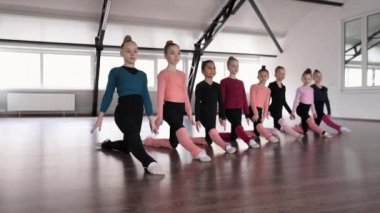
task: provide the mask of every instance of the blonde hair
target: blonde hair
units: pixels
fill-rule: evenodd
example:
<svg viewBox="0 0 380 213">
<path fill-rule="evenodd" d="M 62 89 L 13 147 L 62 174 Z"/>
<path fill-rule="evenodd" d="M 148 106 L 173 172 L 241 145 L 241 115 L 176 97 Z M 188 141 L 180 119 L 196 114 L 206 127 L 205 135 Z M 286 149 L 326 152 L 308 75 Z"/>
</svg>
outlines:
<svg viewBox="0 0 380 213">
<path fill-rule="evenodd" d="M 233 62 L 231 61 L 237 61 L 238 63 L 238 59 L 234 58 L 236 57 L 230 56 L 227 61 L 227 66 L 231 65 L 229 64 Z"/>
</svg>

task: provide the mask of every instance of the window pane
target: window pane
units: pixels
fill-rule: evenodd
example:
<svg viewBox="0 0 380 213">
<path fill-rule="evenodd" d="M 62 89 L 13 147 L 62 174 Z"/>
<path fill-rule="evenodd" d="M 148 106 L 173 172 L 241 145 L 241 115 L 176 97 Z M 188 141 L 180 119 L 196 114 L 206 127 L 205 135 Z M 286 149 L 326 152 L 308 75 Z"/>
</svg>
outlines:
<svg viewBox="0 0 380 213">
<path fill-rule="evenodd" d="M 167 63 L 166 59 L 158 59 L 157 62 L 157 71 L 159 72 L 166 68 L 167 67 Z M 183 67 L 183 60 L 180 60 L 177 65 L 177 69 L 182 71 L 189 72 L 190 70 L 191 69 L 187 70 L 184 70 Z"/>
<path fill-rule="evenodd" d="M 21 88 L 19 89 L 28 88 L 39 88 L 41 85 L 41 80 L 40 53 L 30 53 L 8 52 L 0 52 L 0 88 L 4 89 L 8 89 Z"/>
<path fill-rule="evenodd" d="M 347 68 L 346 66 L 345 73 L 345 86 L 348 87 L 358 87 L 362 86 L 362 69 L 360 68 Z"/>
<path fill-rule="evenodd" d="M 368 69 L 367 72 L 367 86 L 373 86 L 374 82 L 374 70 L 372 69 Z"/>
<path fill-rule="evenodd" d="M 358 87 L 362 86 L 362 81 L 361 83 L 362 78 L 361 73 L 362 75 L 361 66 L 362 56 L 361 52 L 362 48 L 361 35 L 361 19 L 357 19 L 355 20 L 349 21 L 345 23 L 345 44 L 344 48 L 345 54 L 345 87 Z"/>
<path fill-rule="evenodd" d="M 368 86 L 376 86 L 380 85 L 380 83 L 378 79 L 378 72 L 375 72 L 375 69 L 380 69 L 380 17 L 380 13 L 379 13 L 369 16 L 368 17 L 367 39 L 368 47 L 367 45 L 368 53 L 368 78 L 367 82 Z"/>
<path fill-rule="evenodd" d="M 236 77 L 244 82 L 244 84 L 246 92 L 249 92 L 251 85 L 255 83 L 258 83 L 257 74 L 258 70 L 262 69 L 261 68 L 261 66 L 256 62 L 240 62 L 239 65 L 239 71 Z"/>
<path fill-rule="evenodd" d="M 91 81 L 91 57 L 88 55 L 75 55 L 53 54 L 43 54 L 43 87 L 47 88 L 60 89 L 91 89 L 92 82 Z"/>
<path fill-rule="evenodd" d="M 375 71 L 374 78 L 374 86 L 380 86 L 380 69 L 376 69 Z"/>
<path fill-rule="evenodd" d="M 144 71 L 146 73 L 148 82 L 148 87 L 154 87 L 155 85 L 155 78 L 156 78 L 154 70 L 154 60 L 144 59 L 140 59 L 138 60 L 137 60 L 135 65 L 137 69 Z"/>
<path fill-rule="evenodd" d="M 102 55 L 100 64 L 99 83 L 99 89 L 104 90 L 105 90 L 107 84 L 109 71 L 113 68 L 116 67 L 122 66 L 124 63 L 123 58 L 119 56 L 103 56 Z"/>
</svg>

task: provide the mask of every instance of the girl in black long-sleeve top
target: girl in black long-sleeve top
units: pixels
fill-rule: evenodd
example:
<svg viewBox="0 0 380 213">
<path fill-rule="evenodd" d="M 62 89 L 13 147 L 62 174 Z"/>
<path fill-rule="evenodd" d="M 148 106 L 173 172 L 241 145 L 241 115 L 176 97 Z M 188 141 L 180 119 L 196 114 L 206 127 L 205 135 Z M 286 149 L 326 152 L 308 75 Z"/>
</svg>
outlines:
<svg viewBox="0 0 380 213">
<path fill-rule="evenodd" d="M 218 145 L 224 149 L 229 153 L 232 153 L 236 151 L 236 148 L 232 147 L 229 143 L 225 143 L 225 141 L 220 137 L 219 133 L 216 129 L 216 120 L 217 110 L 219 106 L 219 118 L 221 125 L 225 127 L 225 114 L 224 105 L 221 97 L 219 84 L 213 81 L 216 72 L 214 63 L 212 60 L 203 61 L 201 66 L 202 72 L 206 79 L 197 84 L 195 91 L 195 105 L 196 127 L 198 131 L 202 124 L 205 128 L 205 137 L 206 141 L 210 146 L 213 141 Z"/>
<path fill-rule="evenodd" d="M 298 139 L 302 139 L 303 136 L 291 128 L 282 117 L 283 106 L 287 110 L 290 115 L 292 111 L 286 101 L 286 87 L 282 83 L 285 77 L 285 68 L 281 66 L 276 66 L 275 73 L 276 81 L 270 83 L 268 87 L 271 91 L 271 103 L 269 107 L 269 111 L 273 119 L 275 129 L 274 130 L 273 134 L 280 136 L 279 130 L 283 129 L 286 133 Z M 290 118 L 294 120 L 294 116 L 291 115 Z"/>
<path fill-rule="evenodd" d="M 349 132 L 351 131 L 347 128 L 343 126 L 339 125 L 331 119 L 330 114 L 331 116 L 331 111 L 330 102 L 328 96 L 328 91 L 327 87 L 326 87 L 321 84 L 322 78 L 322 74 L 319 70 L 315 70 L 313 73 L 313 79 L 316 83 L 310 86 L 314 89 L 314 104 L 316 109 L 317 117 L 315 120 L 316 124 L 320 125 L 321 121 L 322 121 L 327 125 L 331 127 L 340 133 L 345 132 Z M 327 111 L 327 116 L 324 112 L 324 105 L 326 105 Z"/>
</svg>

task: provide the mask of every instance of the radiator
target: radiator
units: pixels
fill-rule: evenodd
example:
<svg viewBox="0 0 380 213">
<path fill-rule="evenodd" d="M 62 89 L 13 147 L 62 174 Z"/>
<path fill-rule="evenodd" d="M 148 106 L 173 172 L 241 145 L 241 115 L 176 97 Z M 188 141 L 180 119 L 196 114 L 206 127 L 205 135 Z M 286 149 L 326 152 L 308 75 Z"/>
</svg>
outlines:
<svg viewBox="0 0 380 213">
<path fill-rule="evenodd" d="M 75 111 L 75 94 L 57 94 L 35 93 L 7 93 L 7 111 Z"/>
</svg>

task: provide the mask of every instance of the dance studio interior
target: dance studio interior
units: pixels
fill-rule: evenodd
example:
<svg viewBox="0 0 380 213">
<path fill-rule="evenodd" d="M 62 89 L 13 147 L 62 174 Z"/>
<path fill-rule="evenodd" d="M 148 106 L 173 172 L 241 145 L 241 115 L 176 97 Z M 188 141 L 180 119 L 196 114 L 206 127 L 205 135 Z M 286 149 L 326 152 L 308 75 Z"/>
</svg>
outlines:
<svg viewBox="0 0 380 213">
<path fill-rule="evenodd" d="M 380 121 L 380 0 L 100 0 L 0 0 L 0 213 L 13 213 L 192 212 L 271 212 L 376 212 L 380 207 Z"/>
</svg>

